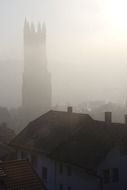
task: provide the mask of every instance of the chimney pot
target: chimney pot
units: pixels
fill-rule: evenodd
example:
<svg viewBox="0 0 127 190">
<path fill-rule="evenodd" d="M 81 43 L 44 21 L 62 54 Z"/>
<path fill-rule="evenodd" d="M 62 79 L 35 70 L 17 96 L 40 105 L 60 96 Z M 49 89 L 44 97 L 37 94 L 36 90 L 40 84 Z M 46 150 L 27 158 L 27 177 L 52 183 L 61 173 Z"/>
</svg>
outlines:
<svg viewBox="0 0 127 190">
<path fill-rule="evenodd" d="M 127 113 L 124 117 L 124 122 L 127 126 Z"/>
<path fill-rule="evenodd" d="M 105 112 L 105 120 L 106 124 L 111 124 L 112 122 L 112 112 Z"/>
<path fill-rule="evenodd" d="M 72 107 L 70 105 L 67 109 L 68 113 L 72 113 Z"/>
</svg>

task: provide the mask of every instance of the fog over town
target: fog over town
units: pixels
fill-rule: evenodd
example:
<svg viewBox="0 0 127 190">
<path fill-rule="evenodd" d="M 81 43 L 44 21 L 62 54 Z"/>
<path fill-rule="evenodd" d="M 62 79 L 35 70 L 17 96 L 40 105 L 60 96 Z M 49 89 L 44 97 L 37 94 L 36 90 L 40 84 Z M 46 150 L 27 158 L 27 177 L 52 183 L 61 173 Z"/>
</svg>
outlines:
<svg viewBox="0 0 127 190">
<path fill-rule="evenodd" d="M 126 73 L 127 69 L 127 56 L 126 52 L 127 46 L 127 31 L 126 18 L 127 14 L 125 9 L 126 5 L 126 1 L 102 0 L 68 0 L 46 0 L 26 0 L 18 1 L 14 0 L 10 1 L 6 0 L 0 0 L 0 21 L 1 25 L 0 38 L 0 90 L 1 94 L 0 99 L 0 105 L 11 108 L 20 106 L 22 97 L 21 89 L 22 85 L 23 63 L 23 26 L 25 18 L 34 23 L 37 29 L 38 22 L 46 24 L 46 46 L 48 63 L 48 68 L 51 74 L 52 88 L 52 105 L 62 104 L 71 105 L 75 105 L 90 101 L 116 102 L 123 105 L 126 101 L 127 93 L 127 77 Z"/>
<path fill-rule="evenodd" d="M 127 190 L 127 0 L 0 0 L 0 190 L 115 190 Z"/>
</svg>

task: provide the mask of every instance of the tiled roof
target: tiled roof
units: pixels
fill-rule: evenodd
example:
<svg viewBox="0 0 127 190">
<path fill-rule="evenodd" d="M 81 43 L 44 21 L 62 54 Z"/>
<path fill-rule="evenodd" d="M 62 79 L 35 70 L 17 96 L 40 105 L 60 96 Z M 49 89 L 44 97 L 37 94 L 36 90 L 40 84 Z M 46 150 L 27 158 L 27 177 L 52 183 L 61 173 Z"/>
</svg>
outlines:
<svg viewBox="0 0 127 190">
<path fill-rule="evenodd" d="M 126 125 L 114 124 L 110 126 L 106 126 L 103 122 L 94 121 L 93 119 L 88 125 L 84 126 L 83 126 L 66 141 L 61 144 L 57 146 L 56 150 L 51 153 L 52 158 L 68 163 L 70 163 L 84 168 L 91 169 L 96 169 L 96 168 L 111 150 L 117 146 L 126 147 L 127 145 L 127 127 L 124 126 Z"/>
<path fill-rule="evenodd" d="M 0 162 L 0 175 L 1 175 L 5 174 L 6 176 L 5 180 L 5 184 L 8 190 L 44 190 L 44 189 L 46 190 L 46 188 L 42 183 L 40 179 L 35 172 L 31 166 L 28 162 L 29 161 L 21 160 L 16 160 L 14 161 L 8 161 Z"/>
<path fill-rule="evenodd" d="M 45 153 L 49 153 L 53 151 L 56 147 L 56 146 L 64 141 L 68 138 L 68 134 L 69 136 L 72 130 L 73 131 L 79 127 L 81 122 L 87 123 L 86 122 L 91 119 L 89 115 L 79 114 L 74 113 L 72 114 L 70 113 L 69 115 L 67 112 L 51 111 L 50 111 L 48 112 L 37 119 L 29 123 L 27 127 L 12 140 L 10 144 L 14 146 L 18 146 L 26 148 L 33 150 L 37 150 Z"/>
<path fill-rule="evenodd" d="M 95 168 L 105 157 L 110 150 L 117 145 L 123 143 L 127 145 L 127 128 L 126 124 L 112 123 L 109 125 L 102 121 L 93 120 L 90 116 L 86 114 L 72 113 L 57 111 L 50 111 L 37 119 L 33 121 L 20 133 L 16 137 L 11 143 L 12 146 L 17 146 L 17 147 L 36 150 L 44 153 L 56 159 L 75 164 L 86 168 Z"/>
</svg>

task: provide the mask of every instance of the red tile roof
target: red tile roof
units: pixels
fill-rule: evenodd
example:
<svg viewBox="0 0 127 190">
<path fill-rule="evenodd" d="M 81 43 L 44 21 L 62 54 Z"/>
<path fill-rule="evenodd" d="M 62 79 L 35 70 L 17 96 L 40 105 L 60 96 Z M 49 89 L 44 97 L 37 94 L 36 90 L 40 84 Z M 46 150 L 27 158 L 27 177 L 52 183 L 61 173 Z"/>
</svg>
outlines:
<svg viewBox="0 0 127 190">
<path fill-rule="evenodd" d="M 6 175 L 5 178 L 5 184 L 7 188 L 7 189 L 12 190 L 46 190 L 46 188 L 39 177 L 38 176 L 33 169 L 29 162 L 25 160 L 16 160 L 14 161 L 8 161 L 0 162 L 0 166 L 2 173 L 4 173 Z"/>
</svg>

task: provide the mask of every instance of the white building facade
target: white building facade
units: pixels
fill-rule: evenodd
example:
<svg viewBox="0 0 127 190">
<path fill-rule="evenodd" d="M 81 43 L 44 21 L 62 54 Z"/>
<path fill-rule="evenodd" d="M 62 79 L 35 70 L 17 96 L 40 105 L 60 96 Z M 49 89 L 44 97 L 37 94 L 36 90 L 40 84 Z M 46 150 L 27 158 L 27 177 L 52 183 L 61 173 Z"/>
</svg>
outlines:
<svg viewBox="0 0 127 190">
<path fill-rule="evenodd" d="M 22 151 L 17 151 L 17 159 L 28 159 L 32 164 L 37 173 L 43 181 L 45 184 L 48 190 L 93 190 L 101 190 L 100 179 L 96 176 L 88 174 L 84 169 L 80 168 L 70 164 L 63 163 L 53 160 L 49 158 L 44 155 L 40 154 L 36 154 L 36 157 L 32 155 L 26 151 L 24 151 L 20 150 Z"/>
</svg>

